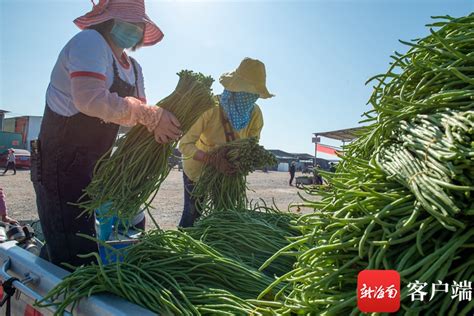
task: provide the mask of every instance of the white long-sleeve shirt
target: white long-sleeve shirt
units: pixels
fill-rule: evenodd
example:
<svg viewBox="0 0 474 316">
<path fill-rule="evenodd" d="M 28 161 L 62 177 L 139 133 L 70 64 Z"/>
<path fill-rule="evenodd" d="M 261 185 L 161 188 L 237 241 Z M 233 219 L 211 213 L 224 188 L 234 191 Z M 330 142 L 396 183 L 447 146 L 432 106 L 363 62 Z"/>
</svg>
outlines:
<svg viewBox="0 0 474 316">
<path fill-rule="evenodd" d="M 146 103 L 143 74 L 139 63 L 135 62 L 138 78 L 136 79 L 131 60 L 124 52 L 121 56 L 115 56 L 107 41 L 96 30 L 83 30 L 72 38 L 61 51 L 52 72 L 46 95 L 46 101 L 51 110 L 60 115 L 68 117 L 80 112 L 85 112 L 94 106 L 103 107 L 98 111 L 98 115 L 86 114 L 102 118 L 102 113 L 116 110 L 122 112 L 120 106 L 124 106 L 123 101 L 117 94 L 107 92 L 113 83 L 114 75 L 113 62 L 115 61 L 120 78 L 132 85 L 138 84 L 138 97 L 142 102 Z M 77 88 L 84 85 L 88 78 L 93 82 L 102 81 L 104 93 L 95 93 L 101 89 L 98 89 L 91 98 L 89 92 Z M 78 92 L 89 97 L 91 104 L 87 104 L 88 109 L 84 110 L 80 107 L 84 102 L 78 103 L 76 99 Z M 97 89 L 99 85 L 91 85 Z M 80 81 L 78 85 L 74 83 Z"/>
</svg>

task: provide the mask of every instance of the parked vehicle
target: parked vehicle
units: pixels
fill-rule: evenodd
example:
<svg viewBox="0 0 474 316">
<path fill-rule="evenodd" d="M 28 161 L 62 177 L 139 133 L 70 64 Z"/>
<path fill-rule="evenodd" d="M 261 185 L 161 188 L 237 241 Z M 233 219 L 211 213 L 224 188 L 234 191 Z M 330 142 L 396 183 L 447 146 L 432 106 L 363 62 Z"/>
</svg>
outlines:
<svg viewBox="0 0 474 316">
<path fill-rule="evenodd" d="M 31 166 L 31 156 L 29 151 L 24 149 L 17 149 L 13 148 L 15 156 L 16 167 L 19 168 L 30 168 Z M 6 165 L 8 154 L 8 149 L 3 151 L 0 154 L 0 167 L 4 167 Z"/>
</svg>

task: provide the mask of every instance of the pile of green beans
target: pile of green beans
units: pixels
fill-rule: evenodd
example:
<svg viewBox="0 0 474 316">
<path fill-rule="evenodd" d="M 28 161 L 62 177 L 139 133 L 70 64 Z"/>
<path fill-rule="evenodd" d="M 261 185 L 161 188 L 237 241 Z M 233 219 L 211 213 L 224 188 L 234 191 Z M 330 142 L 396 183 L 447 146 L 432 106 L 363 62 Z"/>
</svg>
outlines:
<svg viewBox="0 0 474 316">
<path fill-rule="evenodd" d="M 387 147 L 383 146 L 376 155 L 376 160 L 379 166 L 383 169 L 385 174 L 409 188 L 423 208 L 441 223 L 445 228 L 453 231 L 466 226 L 461 219 L 456 219 L 457 215 L 474 215 L 474 205 L 472 201 L 472 192 L 474 191 L 473 174 L 474 147 L 472 143 L 474 139 L 474 111 L 445 111 L 429 115 L 419 115 L 411 122 L 402 122 L 400 131 L 397 136 L 397 142 L 390 142 Z"/>
<path fill-rule="evenodd" d="M 265 308 L 257 308 L 255 297 L 274 280 L 260 272 L 237 261 L 222 256 L 219 252 L 181 232 L 153 230 L 142 237 L 139 243 L 129 247 L 125 253 L 121 253 L 124 261 L 103 265 L 97 255 L 98 264 L 80 267 L 68 276 L 47 295 L 38 305 L 52 304 L 58 308 L 57 315 L 68 309 L 72 310 L 79 300 L 94 294 L 105 292 L 112 293 L 161 315 L 263 315 Z M 274 292 L 267 297 L 271 298 L 278 293 Z"/>
<path fill-rule="evenodd" d="M 449 16 L 433 17 L 436 21 L 428 26 L 431 34 L 424 38 L 412 42 L 400 41 L 410 47 L 407 53 L 403 54 L 396 52 L 391 57 L 392 61 L 389 70 L 384 74 L 377 75 L 367 81 L 367 83 L 374 83 L 374 89 L 369 101 L 373 109 L 363 114 L 366 118 L 362 122 L 371 123 L 356 141 L 356 146 L 352 146 L 348 149 L 351 155 L 368 159 L 383 141 L 392 135 L 393 131 L 397 129 L 401 121 L 412 118 L 418 114 L 428 114 L 444 108 L 463 110 L 472 109 L 472 99 L 474 95 L 472 78 L 474 74 L 473 65 L 474 55 L 471 34 L 474 17 L 472 14 L 466 17 L 454 18 Z M 433 27 L 440 28 L 434 31 Z"/>
<path fill-rule="evenodd" d="M 257 169 L 275 165 L 277 162 L 275 156 L 258 144 L 258 138 L 251 137 L 227 143 L 210 152 L 210 155 L 221 155 L 222 152 L 228 151 L 227 156 L 228 160 L 235 169 L 235 173 L 231 175 L 226 175 L 220 172 L 211 164 L 205 165 L 192 193 L 198 202 L 198 208 L 202 213 L 206 213 L 217 210 L 246 209 L 249 204 L 246 193 L 247 187 L 246 176 Z"/>
<path fill-rule="evenodd" d="M 187 234 L 196 239 L 215 249 L 225 256 L 239 261 L 245 264 L 258 269 L 262 264 L 276 252 L 290 243 L 290 239 L 299 235 L 299 231 L 291 226 L 291 222 L 297 218 L 297 215 L 291 213 L 276 211 L 265 212 L 255 208 L 255 210 L 229 210 L 225 212 L 213 212 L 206 216 L 201 218 L 191 227 L 184 229 Z M 275 275 L 280 276 L 290 271 L 295 261 L 294 255 L 290 256 L 285 256 L 281 255 L 262 271 L 271 276 Z"/>
<path fill-rule="evenodd" d="M 306 193 L 323 196 L 322 200 L 316 201 L 301 195 L 303 202 L 296 206 L 312 208 L 315 212 L 301 216 L 294 224 L 302 234 L 291 244 L 281 249 L 262 266 L 263 269 L 282 253 L 294 252 L 297 257 L 294 270 L 281 277 L 260 294 L 260 298 L 281 282 L 289 282 L 291 292 L 280 299 L 281 307 L 274 307 L 275 314 L 324 315 L 363 315 L 357 307 L 357 274 L 364 269 L 396 269 L 401 275 L 401 315 L 471 315 L 474 308 L 474 301 L 460 303 L 449 294 L 436 296 L 429 302 L 412 301 L 408 296 L 408 283 L 417 281 L 430 283 L 474 280 L 474 205 L 472 197 L 474 186 L 474 101 L 474 40 L 474 15 L 460 18 L 445 17 L 430 26 L 439 28 L 431 31 L 429 36 L 408 44 L 412 48 L 405 54 L 395 54 L 389 72 L 373 78 L 377 83 L 370 101 L 374 109 L 366 114 L 368 123 L 358 139 L 345 148 L 345 152 L 335 174 L 323 173 L 332 188 L 328 191 L 319 191 L 309 187 Z"/>
<path fill-rule="evenodd" d="M 158 144 L 150 132 L 144 126 L 140 125 L 133 128 L 116 142 L 116 150 L 111 154 L 112 150 L 99 160 L 95 168 L 92 181 L 85 190 L 85 194 L 80 200 L 79 206 L 83 208 L 85 213 L 90 215 L 103 204 L 109 202 L 110 208 L 103 216 L 117 216 L 125 227 L 144 208 L 149 208 L 152 199 L 171 170 L 168 160 L 178 142 L 163 144 Z M 181 130 L 185 133 L 204 112 L 214 105 L 211 87 L 213 79 L 200 73 L 195 73 L 191 71 L 184 70 L 178 73 L 179 81 L 175 90 L 167 97 L 160 101 L 157 105 L 173 113 L 181 124 Z"/>
</svg>

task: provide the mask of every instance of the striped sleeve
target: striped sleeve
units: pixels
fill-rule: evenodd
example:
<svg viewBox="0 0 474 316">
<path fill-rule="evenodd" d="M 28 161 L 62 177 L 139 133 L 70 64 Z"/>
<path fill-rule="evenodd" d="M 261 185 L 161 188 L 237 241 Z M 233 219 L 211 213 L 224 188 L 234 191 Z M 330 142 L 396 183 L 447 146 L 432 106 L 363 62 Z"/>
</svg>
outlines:
<svg viewBox="0 0 474 316">
<path fill-rule="evenodd" d="M 69 71 L 70 78 L 81 77 L 90 77 L 106 81 L 106 72 L 109 52 L 107 44 L 101 35 L 97 32 L 93 30 L 85 30 L 76 35 L 71 41 L 69 46 L 67 66 Z"/>
</svg>

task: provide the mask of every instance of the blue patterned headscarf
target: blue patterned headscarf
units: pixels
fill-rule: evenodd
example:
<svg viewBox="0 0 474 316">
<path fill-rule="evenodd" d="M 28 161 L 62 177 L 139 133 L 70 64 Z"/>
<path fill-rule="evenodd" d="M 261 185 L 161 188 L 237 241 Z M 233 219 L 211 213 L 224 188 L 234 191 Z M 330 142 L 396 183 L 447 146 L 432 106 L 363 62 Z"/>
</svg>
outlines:
<svg viewBox="0 0 474 316">
<path fill-rule="evenodd" d="M 220 103 L 230 122 L 233 128 L 238 131 L 246 127 L 249 123 L 251 119 L 252 112 L 259 95 L 251 93 L 243 92 L 233 92 L 226 90 L 224 90 L 220 97 Z"/>
</svg>

